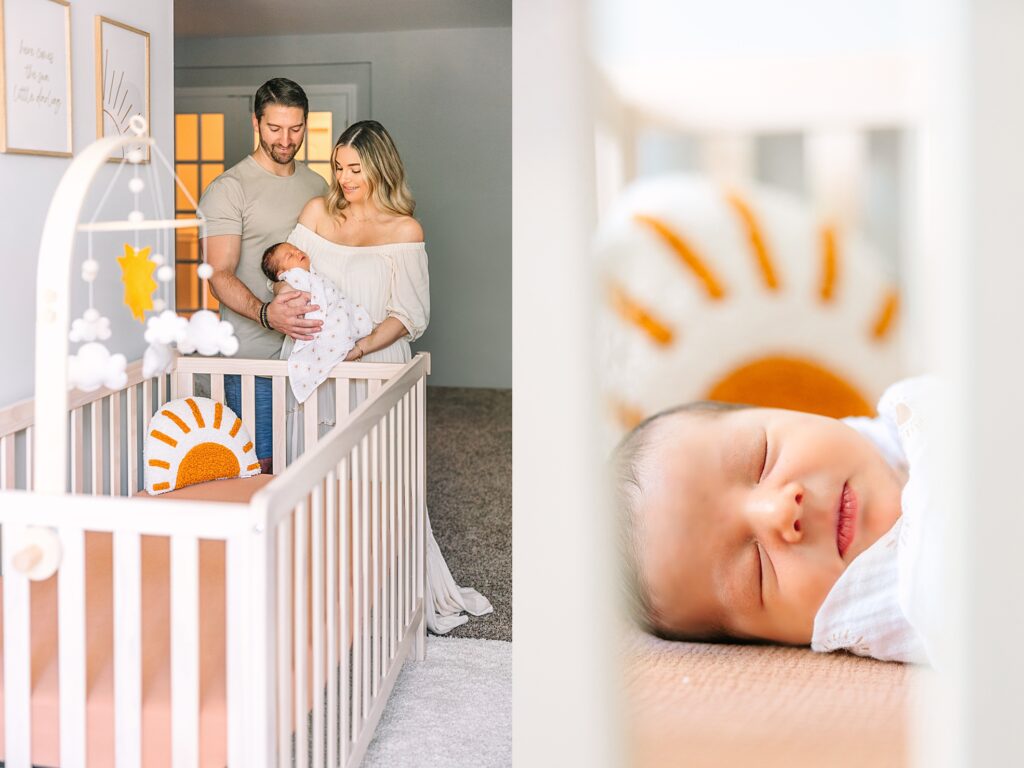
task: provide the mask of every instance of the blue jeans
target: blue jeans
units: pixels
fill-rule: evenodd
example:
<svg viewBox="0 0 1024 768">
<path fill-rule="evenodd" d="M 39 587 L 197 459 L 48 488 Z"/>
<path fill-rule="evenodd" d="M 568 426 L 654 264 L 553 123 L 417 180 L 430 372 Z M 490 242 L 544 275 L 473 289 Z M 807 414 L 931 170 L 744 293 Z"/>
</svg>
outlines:
<svg viewBox="0 0 1024 768">
<path fill-rule="evenodd" d="M 258 459 L 263 459 L 272 457 L 273 418 L 272 379 L 268 377 L 255 377 L 255 417 L 256 423 L 255 450 Z M 228 406 L 241 418 L 242 415 L 241 380 L 239 375 L 224 375 L 225 397 Z"/>
</svg>

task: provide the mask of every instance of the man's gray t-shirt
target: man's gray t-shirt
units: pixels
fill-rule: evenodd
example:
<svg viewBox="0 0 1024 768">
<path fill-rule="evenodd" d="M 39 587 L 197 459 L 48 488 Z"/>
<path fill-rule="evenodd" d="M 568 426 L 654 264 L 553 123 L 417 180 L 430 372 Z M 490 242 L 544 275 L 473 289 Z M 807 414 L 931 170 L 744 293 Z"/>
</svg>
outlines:
<svg viewBox="0 0 1024 768">
<path fill-rule="evenodd" d="M 267 289 L 266 278 L 261 270 L 262 255 L 269 246 L 286 240 L 296 223 L 301 210 L 311 198 L 327 194 L 328 188 L 324 179 L 300 162 L 296 162 L 294 174 L 286 177 L 277 176 L 267 171 L 250 155 L 212 181 L 202 196 L 199 207 L 206 221 L 206 236 L 241 235 L 241 253 L 235 274 L 261 302 L 271 301 L 273 294 Z M 236 357 L 262 359 L 276 358 L 279 354 L 283 338 L 282 334 L 262 328 L 259 323 L 238 314 L 222 304 L 220 309 L 222 318 L 231 322 L 240 344 Z"/>
</svg>

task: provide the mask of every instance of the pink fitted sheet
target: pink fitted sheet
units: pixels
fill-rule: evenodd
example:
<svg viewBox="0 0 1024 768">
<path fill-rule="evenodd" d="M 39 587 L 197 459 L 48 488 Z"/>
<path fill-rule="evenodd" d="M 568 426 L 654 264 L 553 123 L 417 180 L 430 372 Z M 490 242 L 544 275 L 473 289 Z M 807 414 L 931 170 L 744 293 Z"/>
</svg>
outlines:
<svg viewBox="0 0 1024 768">
<path fill-rule="evenodd" d="M 170 541 L 166 538 L 143 536 L 142 541 L 142 739 L 143 765 L 147 768 L 162 768 L 171 766 L 170 701 Z M 86 534 L 87 708 L 87 765 L 101 767 L 114 766 L 114 681 L 113 658 L 114 616 L 112 570 L 112 535 L 100 533 Z M 200 765 L 204 768 L 223 768 L 227 764 L 226 747 L 225 596 L 225 549 L 223 541 L 200 541 Z M 31 585 L 32 683 L 32 761 L 35 766 L 59 767 L 59 715 L 57 640 L 57 596 L 58 575 Z M 272 479 L 267 474 L 249 478 L 210 482 L 162 495 L 156 498 L 248 503 L 252 495 Z M 3 734 L 0 734 L 0 760 L 5 753 Z M 0 701 L 3 694 L 3 674 L 0 666 Z M 2 632 L 0 628 L 0 650 L 2 654 Z"/>
</svg>

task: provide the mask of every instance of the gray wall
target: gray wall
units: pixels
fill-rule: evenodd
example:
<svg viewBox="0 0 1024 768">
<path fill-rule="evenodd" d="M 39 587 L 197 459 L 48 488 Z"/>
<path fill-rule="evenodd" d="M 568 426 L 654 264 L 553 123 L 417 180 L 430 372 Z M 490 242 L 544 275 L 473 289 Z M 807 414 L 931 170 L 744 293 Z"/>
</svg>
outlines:
<svg viewBox="0 0 1024 768">
<path fill-rule="evenodd" d="M 4 300 L 0 302 L 0 333 L 2 337 L 0 375 L 0 407 L 31 397 L 34 391 L 34 331 L 36 275 L 41 234 L 52 195 L 72 159 L 0 153 L 0 229 L 3 233 Z M 74 0 L 71 7 L 73 150 L 76 154 L 96 138 L 96 123 L 94 15 L 102 15 L 148 32 L 151 36 L 151 103 L 152 133 L 167 153 L 173 148 L 173 0 L 150 0 L 144 4 L 131 0 Z M 124 353 L 130 360 L 140 358 L 145 346 L 142 326 L 133 320 L 121 300 L 120 270 L 115 260 L 120 246 L 115 238 L 99 237 L 94 241 L 101 270 L 96 283 L 96 305 L 112 322 L 113 337 L 106 343 L 111 350 Z M 132 194 L 127 190 L 125 174 L 102 210 L 119 219 L 132 209 Z M 86 306 L 86 286 L 79 278 L 82 253 L 77 252 L 72 272 L 71 318 L 79 316 Z M 90 217 L 116 168 L 112 163 L 98 176 L 82 216 Z M 174 188 L 168 174 L 163 174 L 165 200 Z"/>
<path fill-rule="evenodd" d="M 176 75 L 178 85 L 202 85 L 187 67 L 217 66 L 231 69 L 224 74 L 237 78 L 241 67 L 258 67 L 261 74 L 274 65 L 352 65 L 353 72 L 369 69 L 370 93 L 359 98 L 360 118 L 378 119 L 393 135 L 404 160 L 425 234 L 430 263 L 432 313 L 430 327 L 415 347 L 432 352 L 432 385 L 510 388 L 512 380 L 511 81 L 511 28 L 489 28 L 253 38 L 183 39 L 176 42 L 176 61 L 183 67 Z"/>
</svg>

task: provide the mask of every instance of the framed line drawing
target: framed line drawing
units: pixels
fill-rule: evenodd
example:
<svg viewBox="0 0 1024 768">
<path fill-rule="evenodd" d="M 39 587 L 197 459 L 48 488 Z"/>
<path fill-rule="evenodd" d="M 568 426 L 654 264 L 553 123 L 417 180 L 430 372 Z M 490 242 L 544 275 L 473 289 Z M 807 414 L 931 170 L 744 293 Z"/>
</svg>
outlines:
<svg viewBox="0 0 1024 768">
<path fill-rule="evenodd" d="M 96 104 L 97 138 L 129 133 L 129 120 L 136 115 L 141 115 L 150 127 L 150 35 L 146 32 L 102 16 L 95 16 L 96 57 Z M 136 147 L 130 146 L 117 151 L 110 159 L 118 162 Z M 144 152 L 144 163 L 150 160 L 148 146 L 138 145 Z"/>
<path fill-rule="evenodd" d="M 70 3 L 66 0 L 0 0 L 0 148 L 2 152 L 65 157 L 72 156 L 72 115 Z"/>
</svg>

